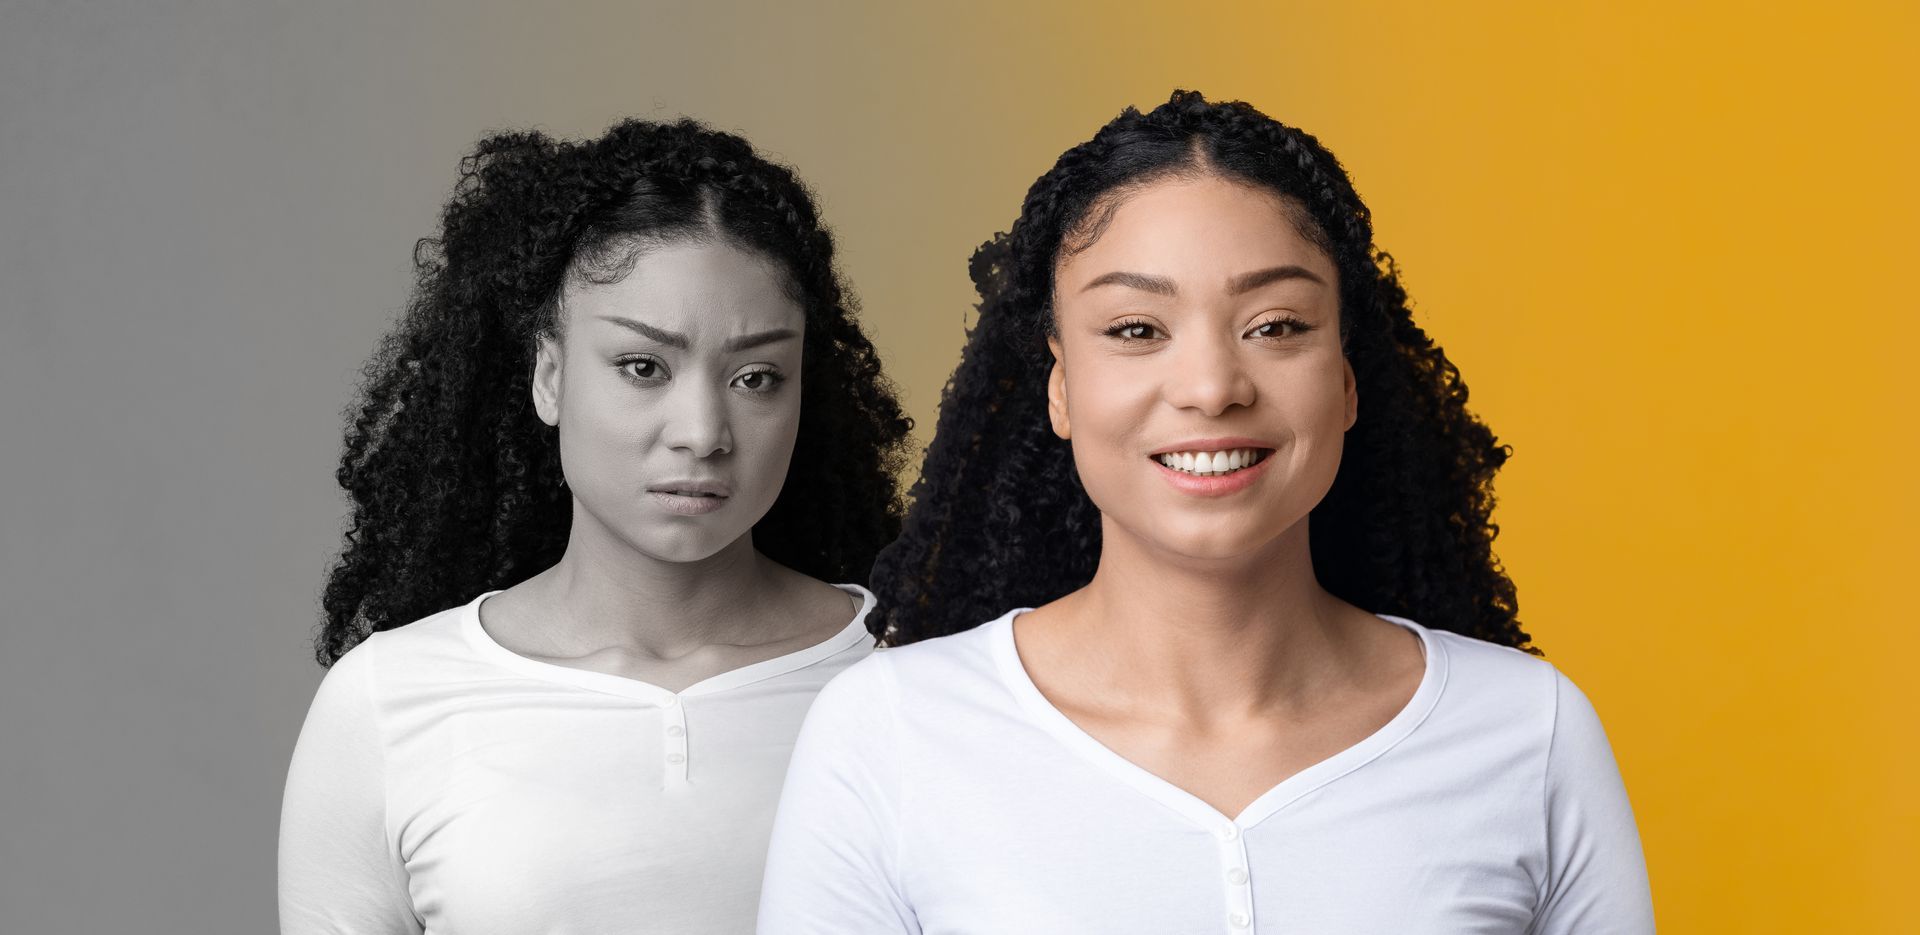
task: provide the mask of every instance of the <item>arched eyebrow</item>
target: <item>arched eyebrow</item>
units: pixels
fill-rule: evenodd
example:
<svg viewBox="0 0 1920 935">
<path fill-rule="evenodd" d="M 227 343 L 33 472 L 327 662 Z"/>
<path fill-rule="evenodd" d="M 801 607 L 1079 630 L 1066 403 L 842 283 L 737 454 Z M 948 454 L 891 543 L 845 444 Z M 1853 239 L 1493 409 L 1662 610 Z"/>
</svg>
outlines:
<svg viewBox="0 0 1920 935">
<path fill-rule="evenodd" d="M 689 348 L 689 340 L 686 335 L 676 332 L 660 329 L 632 319 L 620 316 L 604 315 L 598 317 L 605 321 L 627 328 L 661 344 L 683 350 Z"/>
<path fill-rule="evenodd" d="M 1293 279 L 1303 279 L 1322 285 L 1326 284 L 1322 278 L 1306 268 L 1296 265 L 1282 265 L 1238 275 L 1228 281 L 1227 290 L 1230 295 L 1240 295 L 1273 283 Z M 1125 271 L 1114 271 L 1099 276 L 1083 287 L 1082 292 L 1104 286 L 1115 285 L 1173 298 L 1179 293 L 1172 279 Z"/>
<path fill-rule="evenodd" d="M 1308 269 L 1297 265 L 1283 265 L 1239 275 L 1228 282 L 1228 292 L 1232 295 L 1240 295 L 1273 283 L 1293 279 L 1304 279 L 1320 285 L 1327 285 L 1323 279 Z"/>
<path fill-rule="evenodd" d="M 1162 296 L 1171 297 L 1177 295 L 1177 289 L 1172 280 L 1138 273 L 1117 271 L 1104 274 L 1094 279 L 1081 289 L 1081 293 L 1098 287 L 1116 285 L 1143 291 Z"/>
<path fill-rule="evenodd" d="M 686 335 L 657 328 L 636 320 L 619 316 L 603 315 L 601 319 L 627 328 L 664 345 L 680 349 L 688 349 L 690 341 Z M 776 329 L 730 338 L 723 346 L 723 351 L 732 352 L 752 348 L 799 337 L 799 333 L 791 329 Z"/>
</svg>

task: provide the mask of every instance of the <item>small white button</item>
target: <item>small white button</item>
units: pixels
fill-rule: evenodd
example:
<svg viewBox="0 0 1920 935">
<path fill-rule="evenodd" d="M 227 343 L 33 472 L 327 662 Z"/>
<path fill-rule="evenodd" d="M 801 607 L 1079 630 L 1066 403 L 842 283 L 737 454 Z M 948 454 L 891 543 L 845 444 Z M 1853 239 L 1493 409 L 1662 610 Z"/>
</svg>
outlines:
<svg viewBox="0 0 1920 935">
<path fill-rule="evenodd" d="M 663 702 L 663 707 L 671 708 L 676 707 L 679 703 L 677 696 L 671 696 Z"/>
<path fill-rule="evenodd" d="M 686 758 L 683 754 L 677 752 L 669 754 L 666 759 L 669 763 L 678 764 L 685 762 Z"/>
<path fill-rule="evenodd" d="M 1247 915 L 1236 913 L 1231 916 L 1229 920 L 1234 928 L 1247 928 L 1249 921 Z"/>
<path fill-rule="evenodd" d="M 682 736 L 685 732 L 683 727 L 679 725 L 672 725 L 667 728 L 667 733 L 669 736 L 676 737 Z"/>
<path fill-rule="evenodd" d="M 1248 880 L 1248 875 L 1246 870 L 1237 867 L 1230 870 L 1228 874 L 1228 878 L 1230 882 L 1236 885 L 1240 885 L 1245 884 Z"/>
<path fill-rule="evenodd" d="M 1230 825 L 1219 832 L 1221 839 L 1230 841 L 1235 840 L 1239 837 L 1239 830 L 1237 826 Z"/>
</svg>

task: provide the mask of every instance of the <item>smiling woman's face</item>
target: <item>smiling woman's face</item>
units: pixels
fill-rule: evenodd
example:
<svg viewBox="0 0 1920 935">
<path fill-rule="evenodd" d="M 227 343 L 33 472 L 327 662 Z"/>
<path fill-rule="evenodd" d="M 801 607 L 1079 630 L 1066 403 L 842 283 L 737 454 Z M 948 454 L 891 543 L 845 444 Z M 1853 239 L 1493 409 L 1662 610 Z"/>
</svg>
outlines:
<svg viewBox="0 0 1920 935">
<path fill-rule="evenodd" d="M 1358 406 L 1352 371 L 1341 350 L 1336 270 L 1326 253 L 1298 233 L 1279 195 L 1209 175 L 1155 182 L 1126 195 L 1091 245 L 1064 257 L 1056 269 L 1054 358 L 1048 391 L 1054 430 L 1071 441 L 1075 465 L 1090 497 L 1110 525 L 1150 546 L 1177 555 L 1206 559 L 1249 555 L 1298 529 L 1332 484 Z"/>
<path fill-rule="evenodd" d="M 793 450 L 799 422 L 803 311 L 786 290 L 786 275 L 770 261 L 728 244 L 679 241 L 644 247 L 629 273 L 617 282 L 599 285 L 570 276 L 561 296 L 561 338 L 542 340 L 532 381 L 535 407 L 543 420 L 558 427 L 562 467 L 576 501 L 575 522 L 592 521 L 600 534 L 660 560 L 686 562 L 709 557 L 747 534 L 778 498 Z"/>
</svg>

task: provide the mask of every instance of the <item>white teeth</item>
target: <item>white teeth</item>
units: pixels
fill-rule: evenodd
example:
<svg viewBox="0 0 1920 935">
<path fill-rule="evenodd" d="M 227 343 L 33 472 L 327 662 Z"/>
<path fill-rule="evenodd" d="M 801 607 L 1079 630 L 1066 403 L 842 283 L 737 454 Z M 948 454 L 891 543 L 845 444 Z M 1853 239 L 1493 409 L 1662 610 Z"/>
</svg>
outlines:
<svg viewBox="0 0 1920 935">
<path fill-rule="evenodd" d="M 1234 449 L 1206 452 L 1173 452 L 1156 456 L 1156 460 L 1172 469 L 1203 476 L 1221 475 L 1252 466 L 1262 460 L 1263 455 L 1253 449 Z"/>
</svg>

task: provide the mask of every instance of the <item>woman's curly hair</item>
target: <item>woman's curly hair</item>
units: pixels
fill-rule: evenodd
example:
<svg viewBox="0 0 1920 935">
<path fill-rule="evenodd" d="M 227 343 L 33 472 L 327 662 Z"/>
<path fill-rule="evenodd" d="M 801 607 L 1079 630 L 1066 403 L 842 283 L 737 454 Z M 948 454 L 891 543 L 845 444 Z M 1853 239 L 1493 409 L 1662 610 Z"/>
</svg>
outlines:
<svg viewBox="0 0 1920 935">
<path fill-rule="evenodd" d="M 897 482 L 911 428 L 835 270 L 833 244 L 808 192 L 790 170 L 759 157 L 744 139 L 685 119 L 670 124 L 628 119 L 590 142 L 557 141 L 535 131 L 485 138 L 461 165 L 461 180 L 443 211 L 441 237 L 421 240 L 414 254 L 418 281 L 409 307 L 366 368 L 336 477 L 352 501 L 344 545 L 325 588 L 316 656 L 324 667 L 365 638 L 526 578 L 558 562 L 568 540 L 572 497 L 562 481 L 556 429 L 538 419 L 529 394 L 537 340 L 559 332 L 559 294 L 569 274 L 607 283 L 627 274 L 641 246 L 679 238 L 722 241 L 762 254 L 780 264 L 805 315 L 799 432 L 781 495 L 753 530 L 755 548 L 788 567 L 825 580 L 866 582 L 877 551 L 897 534 L 903 507 Z"/>
<path fill-rule="evenodd" d="M 1506 645 L 1528 649 L 1529 637 L 1517 624 L 1515 589 L 1492 553 L 1492 477 L 1510 453 L 1466 408 L 1467 391 L 1455 366 L 1413 320 L 1392 259 L 1373 245 L 1370 215 L 1338 161 L 1310 135 L 1273 120 L 1243 102 L 1211 103 L 1197 92 L 1178 91 L 1145 115 L 1129 107 L 1088 141 L 1071 148 L 1030 188 L 1012 230 L 983 245 L 972 257 L 971 274 L 980 296 L 979 317 L 941 402 L 939 422 L 900 538 L 881 552 L 873 572 L 880 610 L 869 624 L 888 644 L 899 645 L 964 630 L 1017 606 L 1038 606 L 1086 585 L 1095 573 L 1100 547 L 1100 516 L 1075 473 L 1069 444 L 1051 431 L 1045 391 L 1052 360 L 1044 341 L 1052 330 L 1055 263 L 1096 239 L 1126 193 L 1157 179 L 1213 174 L 1281 194 L 1300 233 L 1325 251 L 1338 269 L 1341 333 L 1362 402 L 1332 488 L 1311 514 L 1311 551 L 1316 575 L 1326 590 L 1360 607 Z"/>
</svg>

